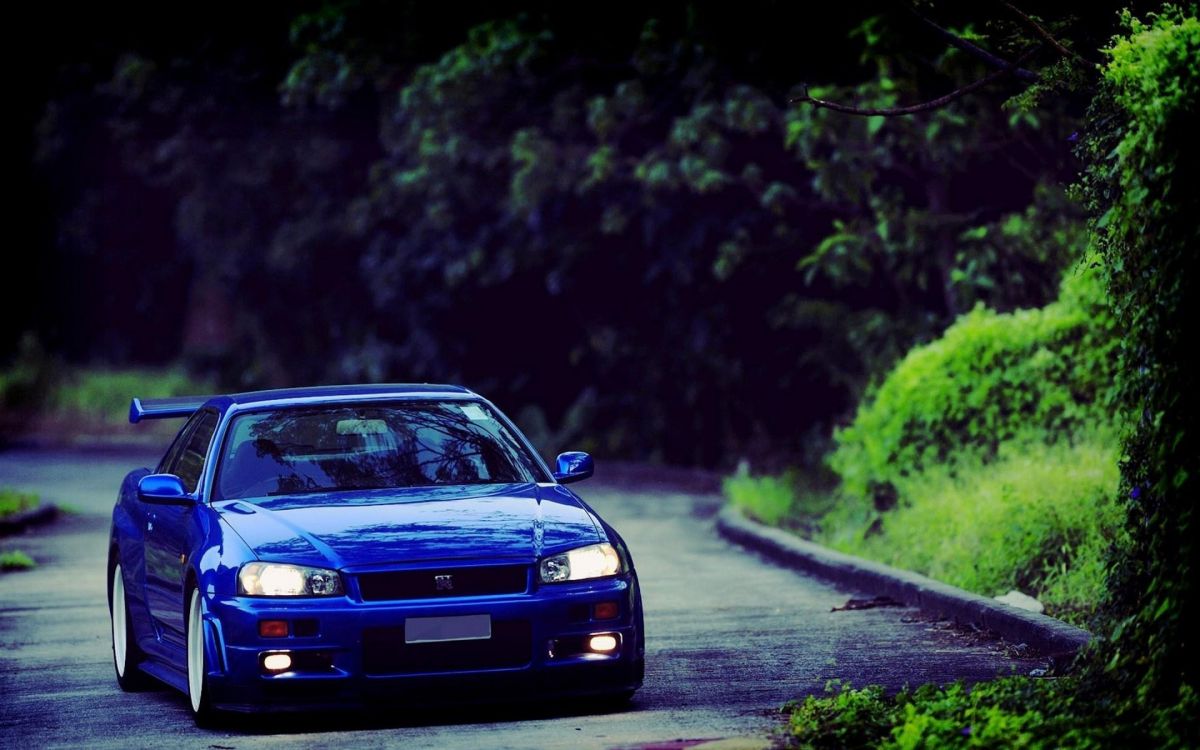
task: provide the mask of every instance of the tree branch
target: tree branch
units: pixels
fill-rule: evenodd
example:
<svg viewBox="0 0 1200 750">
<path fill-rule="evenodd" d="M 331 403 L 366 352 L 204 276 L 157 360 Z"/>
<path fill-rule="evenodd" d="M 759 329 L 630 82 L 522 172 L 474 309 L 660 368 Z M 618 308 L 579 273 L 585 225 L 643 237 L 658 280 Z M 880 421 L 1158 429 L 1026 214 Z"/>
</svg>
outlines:
<svg viewBox="0 0 1200 750">
<path fill-rule="evenodd" d="M 790 99 L 788 103 L 810 103 L 819 108 L 825 108 L 841 113 L 862 116 L 880 116 L 889 117 L 915 114 L 939 108 L 955 100 L 1014 72 L 1020 63 L 1032 56 L 1034 49 L 1022 54 L 1014 63 L 1008 63 L 1006 68 L 999 70 L 935 99 L 913 105 L 889 108 L 863 108 L 811 97 L 808 93 L 806 84 L 804 95 Z"/>
<path fill-rule="evenodd" d="M 1086 59 L 1077 53 L 1067 48 L 1039 23 L 1027 14 L 1005 0 L 1001 0 L 1001 4 L 1018 17 L 1027 26 L 1065 58 L 1074 59 L 1090 66 L 1098 68 L 1099 64 Z"/>
<path fill-rule="evenodd" d="M 1036 72 L 1023 68 L 1015 66 L 1010 62 L 949 31 L 923 15 L 910 5 L 904 4 L 910 13 L 932 30 L 945 41 L 955 47 L 979 59 L 994 68 L 1007 70 L 1011 69 L 1014 77 L 1027 82 L 1037 82 L 1041 78 Z"/>
</svg>

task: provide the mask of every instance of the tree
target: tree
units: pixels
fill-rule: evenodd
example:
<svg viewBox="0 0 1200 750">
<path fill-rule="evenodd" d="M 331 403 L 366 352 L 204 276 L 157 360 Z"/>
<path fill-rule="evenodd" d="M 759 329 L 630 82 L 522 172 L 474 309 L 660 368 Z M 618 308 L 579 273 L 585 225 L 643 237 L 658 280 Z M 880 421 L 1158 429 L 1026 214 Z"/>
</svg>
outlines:
<svg viewBox="0 0 1200 750">
<path fill-rule="evenodd" d="M 622 7 L 592 18 L 555 3 L 438 9 L 423 3 L 327 3 L 292 14 L 270 8 L 233 31 L 203 24 L 174 40 L 149 34 L 113 44 L 101 61 L 52 97 L 42 134 L 44 168 L 60 188 L 64 260 L 115 280 L 136 266 L 140 308 L 114 296 L 130 313 L 116 325 L 88 318 L 78 356 L 167 360 L 173 339 L 187 338 L 186 354 L 234 387 L 326 380 L 449 380 L 471 385 L 501 401 L 551 450 L 573 441 L 609 453 L 714 465 L 748 454 L 764 460 L 819 460 L 830 423 L 846 416 L 869 380 L 915 341 L 933 336 L 978 300 L 1004 308 L 1044 303 L 1078 237 L 1077 223 L 1052 185 L 1067 159 L 1070 112 L 1037 117 L 1000 111 L 1004 91 L 979 90 L 957 102 L 984 125 L 941 113 L 920 124 L 861 122 L 861 142 L 838 120 L 785 104 L 798 69 L 833 77 L 882 99 L 975 76 L 981 64 L 970 54 L 942 54 L 940 36 L 926 37 L 927 61 L 906 65 L 894 47 L 916 21 L 899 11 L 862 24 L 857 6 L 798 12 L 766 0 L 752 12 L 703 4 Z M 839 31 L 858 26 L 867 67 L 889 72 L 886 92 Z M 796 49 L 793 21 L 823 40 Z"/>
</svg>

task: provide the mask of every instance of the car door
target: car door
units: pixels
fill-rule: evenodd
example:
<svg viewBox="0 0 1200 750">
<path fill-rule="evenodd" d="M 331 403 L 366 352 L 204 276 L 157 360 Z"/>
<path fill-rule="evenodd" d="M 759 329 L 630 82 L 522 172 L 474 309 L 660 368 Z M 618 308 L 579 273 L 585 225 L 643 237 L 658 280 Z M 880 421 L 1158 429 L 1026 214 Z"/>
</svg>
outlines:
<svg viewBox="0 0 1200 750">
<path fill-rule="evenodd" d="M 184 641 L 184 586 L 188 554 L 195 525 L 194 517 L 201 509 L 190 505 L 145 505 L 149 516 L 145 536 L 146 593 L 150 613 L 157 626 L 160 639 L 182 645 Z M 216 411 L 205 410 L 197 414 L 194 425 L 183 441 L 179 451 L 168 457 L 166 472 L 179 476 L 186 491 L 196 494 L 218 419 Z"/>
<path fill-rule="evenodd" d="M 155 651 L 159 636 L 158 627 L 151 627 L 152 621 L 146 616 L 149 612 L 149 599 L 146 586 L 147 574 L 145 559 L 147 534 L 152 532 L 156 519 L 154 515 L 159 507 L 137 499 L 135 494 L 124 506 L 138 533 L 122 551 L 122 563 L 127 575 L 127 596 L 134 623 L 134 632 L 140 647 L 149 652 Z M 186 442 L 188 436 L 199 420 L 199 415 L 194 415 L 179 430 L 165 453 L 151 473 L 165 473 Z"/>
</svg>

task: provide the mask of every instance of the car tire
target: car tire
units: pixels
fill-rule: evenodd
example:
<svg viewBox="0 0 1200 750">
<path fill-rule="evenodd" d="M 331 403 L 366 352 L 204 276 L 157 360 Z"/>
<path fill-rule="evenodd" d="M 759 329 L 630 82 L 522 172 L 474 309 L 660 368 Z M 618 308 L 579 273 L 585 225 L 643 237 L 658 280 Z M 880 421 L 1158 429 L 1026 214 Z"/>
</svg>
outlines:
<svg viewBox="0 0 1200 750">
<path fill-rule="evenodd" d="M 118 684 L 124 691 L 133 692 L 147 689 L 150 685 L 150 678 L 138 668 L 145 656 L 137 644 L 125 592 L 122 566 L 118 562 L 112 568 L 109 580 L 109 591 L 111 635 L 114 668 Z"/>
<path fill-rule="evenodd" d="M 194 585 L 188 592 L 188 606 L 186 624 L 186 650 L 188 697 L 189 705 L 196 725 L 202 727 L 211 727 L 219 724 L 220 712 L 213 708 L 207 673 L 207 663 L 200 591 Z"/>
</svg>

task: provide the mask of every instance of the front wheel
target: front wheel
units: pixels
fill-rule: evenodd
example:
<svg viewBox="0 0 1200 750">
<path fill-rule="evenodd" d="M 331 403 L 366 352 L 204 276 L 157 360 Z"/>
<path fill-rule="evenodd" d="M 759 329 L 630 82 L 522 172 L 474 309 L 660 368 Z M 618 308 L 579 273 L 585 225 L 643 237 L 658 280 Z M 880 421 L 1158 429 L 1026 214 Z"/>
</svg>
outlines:
<svg viewBox="0 0 1200 750">
<path fill-rule="evenodd" d="M 118 562 L 113 568 L 110 580 L 110 613 L 113 659 L 117 681 L 122 690 L 131 692 L 146 689 L 149 685 L 149 678 L 137 668 L 145 655 L 138 646 L 132 625 L 125 593 L 122 568 Z"/>
<path fill-rule="evenodd" d="M 189 594 L 186 647 L 189 704 L 196 724 L 202 727 L 215 725 L 219 713 L 212 707 L 211 697 L 208 685 L 205 642 L 200 593 L 197 588 L 192 588 Z"/>
</svg>

